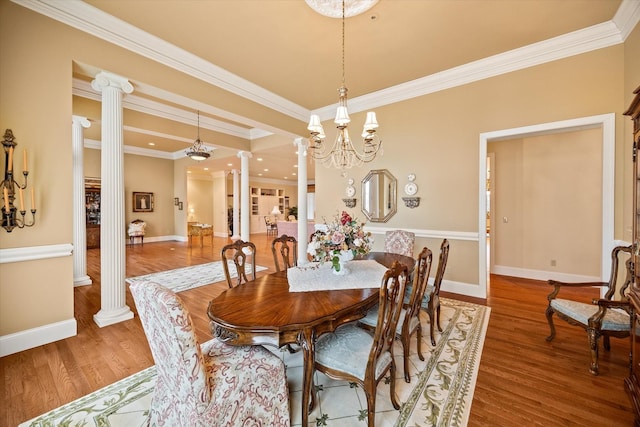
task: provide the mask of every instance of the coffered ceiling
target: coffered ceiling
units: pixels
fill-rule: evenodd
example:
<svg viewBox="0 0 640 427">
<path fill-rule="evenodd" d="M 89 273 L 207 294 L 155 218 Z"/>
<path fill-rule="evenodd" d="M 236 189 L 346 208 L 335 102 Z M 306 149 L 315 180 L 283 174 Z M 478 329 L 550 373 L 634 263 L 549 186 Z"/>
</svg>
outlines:
<svg viewBox="0 0 640 427">
<path fill-rule="evenodd" d="M 311 111 L 328 120 L 334 112 L 341 79 L 341 20 L 319 15 L 302 0 L 93 0 L 78 1 L 34 0 L 12 0 L 17 3 L 156 61 L 182 73 L 186 79 L 180 89 L 154 86 L 143 79 L 133 80 L 134 93 L 125 97 L 125 143 L 131 150 L 173 158 L 181 156 L 197 135 L 196 110 L 201 111 L 201 140 L 216 149 L 209 160 L 192 165 L 196 171 L 208 166 L 210 172 L 239 166 L 238 150 L 252 150 L 251 176 L 262 172 L 264 178 L 294 179 L 295 149 L 291 141 L 297 136 L 307 137 L 306 122 Z M 637 0 L 381 0 L 366 13 L 345 20 L 345 81 L 349 91 L 349 111 L 354 113 L 401 100 L 583 52 L 621 43 L 638 21 L 640 13 Z M 90 89 L 90 81 L 98 70 L 89 64 L 76 64 L 74 71 L 74 113 L 85 115 L 98 124 L 100 119 L 99 97 Z M 211 96 L 197 96 L 189 87 L 194 81 L 211 88 Z M 92 126 L 85 135 L 99 141 L 99 126 Z M 380 133 L 384 138 L 384 117 L 379 116 Z M 325 125 L 329 140 L 335 134 Z"/>
</svg>

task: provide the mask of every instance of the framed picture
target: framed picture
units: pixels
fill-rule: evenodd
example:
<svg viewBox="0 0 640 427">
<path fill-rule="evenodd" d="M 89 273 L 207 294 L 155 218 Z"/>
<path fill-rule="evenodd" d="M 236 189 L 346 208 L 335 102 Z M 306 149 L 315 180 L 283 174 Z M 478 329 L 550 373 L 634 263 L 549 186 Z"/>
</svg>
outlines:
<svg viewBox="0 0 640 427">
<path fill-rule="evenodd" d="M 145 192 L 133 192 L 133 212 L 153 212 L 154 202 L 154 197 L 153 193 Z"/>
<path fill-rule="evenodd" d="M 176 197 L 174 199 L 174 205 L 177 206 L 179 205 L 179 199 L 180 198 Z"/>
<path fill-rule="evenodd" d="M 179 210 L 183 210 L 183 202 L 179 202 L 178 207 L 179 205 Z"/>
</svg>

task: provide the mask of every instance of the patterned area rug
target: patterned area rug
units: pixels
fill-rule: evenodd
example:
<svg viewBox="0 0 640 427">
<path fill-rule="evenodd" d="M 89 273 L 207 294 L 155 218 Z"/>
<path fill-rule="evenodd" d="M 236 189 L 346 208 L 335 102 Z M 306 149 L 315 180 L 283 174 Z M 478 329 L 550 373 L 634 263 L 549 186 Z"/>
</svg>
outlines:
<svg viewBox="0 0 640 427">
<path fill-rule="evenodd" d="M 127 278 L 125 281 L 130 284 L 137 281 L 145 280 L 149 280 L 166 287 L 177 293 L 205 285 L 226 280 L 223 267 L 222 260 L 214 262 L 165 271 L 139 276 Z M 228 263 L 232 278 L 236 277 L 234 262 L 229 261 Z M 256 265 L 256 272 L 265 270 L 268 268 Z M 250 272 L 250 265 L 246 265 L 246 271 Z"/>
<path fill-rule="evenodd" d="M 395 350 L 397 366 L 396 392 L 402 404 L 400 411 L 393 409 L 389 396 L 389 387 L 384 380 L 379 384 L 376 405 L 376 426 L 467 426 L 474 389 L 490 312 L 488 307 L 442 298 L 442 322 L 443 332 L 436 335 L 437 345 L 432 348 L 430 344 L 428 317 L 423 313 L 422 320 L 424 333 L 422 349 L 426 361 L 420 361 L 416 353 L 414 337 L 412 343 L 411 368 L 411 383 L 407 384 L 403 378 L 402 348 L 398 342 Z M 153 366 L 79 399 L 24 423 L 18 427 L 73 426 L 99 427 L 140 426 L 145 425 L 156 377 Z M 308 419 L 318 426 L 366 426 L 366 400 L 361 389 L 345 382 L 332 380 L 317 372 L 316 386 L 318 397 L 318 405 Z M 291 354 L 285 350 L 270 349 L 281 357 L 286 365 L 289 388 L 292 425 L 300 425 L 302 362 L 301 352 Z"/>
</svg>

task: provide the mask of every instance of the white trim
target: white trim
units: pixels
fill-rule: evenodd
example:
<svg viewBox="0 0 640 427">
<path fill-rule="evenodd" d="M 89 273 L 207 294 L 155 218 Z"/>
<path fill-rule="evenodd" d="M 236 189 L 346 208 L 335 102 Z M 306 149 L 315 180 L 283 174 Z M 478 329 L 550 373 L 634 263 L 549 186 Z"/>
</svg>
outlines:
<svg viewBox="0 0 640 427">
<path fill-rule="evenodd" d="M 479 241 L 478 232 L 466 232 L 442 230 L 414 229 L 403 228 L 404 231 L 415 233 L 415 237 L 425 238 L 442 239 L 469 241 Z M 386 232 L 398 229 L 398 227 L 386 227 L 372 226 L 368 224 L 364 226 L 364 230 L 370 232 L 375 235 L 385 235 Z"/>
<path fill-rule="evenodd" d="M 73 249 L 73 244 L 58 244 L 56 245 L 38 246 L 15 248 L 0 249 L 0 264 L 53 258 L 71 256 Z"/>
<path fill-rule="evenodd" d="M 67 338 L 77 335 L 77 323 L 75 318 L 53 323 L 7 335 L 0 336 L 0 357 L 16 353 Z"/>
<path fill-rule="evenodd" d="M 552 280 L 567 282 L 597 282 L 601 281 L 601 278 L 597 276 L 592 276 L 575 274 L 563 273 L 555 271 L 548 271 L 520 268 L 507 266 L 495 265 L 494 270 L 495 274 L 543 281 Z"/>
<path fill-rule="evenodd" d="M 454 293 L 466 296 L 474 297 L 479 298 L 486 299 L 486 294 L 478 284 L 473 284 L 461 282 L 452 281 L 448 280 L 443 280 L 441 286 L 442 291 Z"/>
<path fill-rule="evenodd" d="M 486 226 L 486 180 L 487 166 L 486 162 L 488 141 L 505 139 L 592 128 L 601 126 L 603 135 L 602 148 L 602 231 L 601 274 L 600 281 L 608 281 L 611 269 L 610 260 L 610 254 L 615 244 L 614 236 L 615 156 L 615 112 L 599 115 L 579 118 L 483 133 L 479 134 L 479 185 L 478 230 L 484 230 Z M 486 233 L 481 233 L 479 247 L 479 279 L 480 285 L 484 290 L 486 299 L 487 281 L 487 266 Z"/>
<path fill-rule="evenodd" d="M 640 7 L 636 0 L 623 0 L 613 20 L 496 55 L 349 100 L 350 111 L 357 112 L 413 98 L 495 76 L 622 43 L 640 20 Z M 289 116 L 305 122 L 312 112 L 284 98 L 188 52 L 79 0 L 12 0 L 13 2 L 92 35 L 235 94 Z M 312 111 L 324 120 L 331 118 L 335 109 L 334 105 Z M 230 113 L 221 110 L 219 116 Z"/>
</svg>

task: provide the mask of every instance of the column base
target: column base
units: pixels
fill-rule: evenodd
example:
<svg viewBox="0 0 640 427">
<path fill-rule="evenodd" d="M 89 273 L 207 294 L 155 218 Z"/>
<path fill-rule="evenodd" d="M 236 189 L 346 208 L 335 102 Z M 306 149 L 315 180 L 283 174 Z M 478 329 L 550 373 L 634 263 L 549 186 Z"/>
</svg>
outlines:
<svg viewBox="0 0 640 427">
<path fill-rule="evenodd" d="M 128 306 L 125 306 L 118 309 L 111 310 L 107 310 L 101 309 L 93 318 L 95 323 L 100 327 L 104 327 L 113 324 L 132 319 L 135 316 Z"/>
<path fill-rule="evenodd" d="M 76 278 L 74 278 L 74 287 L 82 286 L 86 285 L 90 285 L 92 284 L 92 280 L 88 275 L 84 275 Z"/>
<path fill-rule="evenodd" d="M 240 235 L 235 234 L 231 236 L 231 240 L 235 242 L 236 241 L 241 239 Z"/>
</svg>

